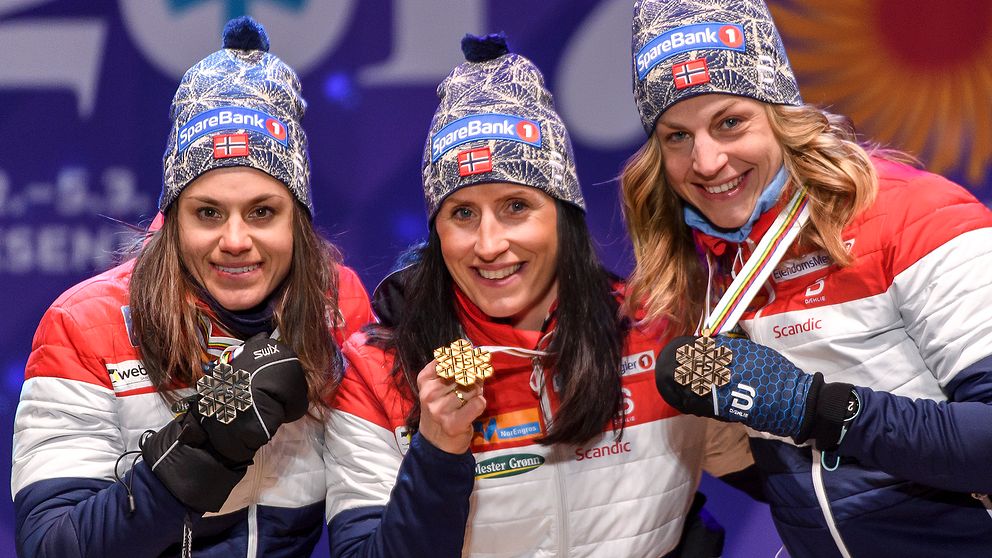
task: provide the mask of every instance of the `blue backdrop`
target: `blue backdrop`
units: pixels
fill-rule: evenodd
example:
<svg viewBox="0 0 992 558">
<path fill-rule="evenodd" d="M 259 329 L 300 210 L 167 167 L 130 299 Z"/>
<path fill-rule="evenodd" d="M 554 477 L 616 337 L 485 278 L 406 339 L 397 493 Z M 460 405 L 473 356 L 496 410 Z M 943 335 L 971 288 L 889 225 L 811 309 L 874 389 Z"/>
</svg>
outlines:
<svg viewBox="0 0 992 558">
<path fill-rule="evenodd" d="M 145 223 L 153 216 L 161 182 L 161 157 L 169 127 L 168 107 L 182 71 L 219 46 L 221 27 L 228 18 L 248 12 L 267 25 L 273 51 L 299 71 L 310 107 L 303 122 L 310 135 L 317 223 L 339 245 L 370 291 L 387 272 L 398 252 L 426 234 L 419 170 L 420 155 L 436 100 L 434 87 L 461 58 L 458 42 L 463 33 L 507 32 L 512 48 L 541 66 L 572 134 L 592 227 L 606 262 L 619 274 L 630 271 L 630 253 L 618 206 L 616 173 L 643 139 L 629 91 L 630 3 L 616 0 L 416 0 L 87 0 L 0 0 L 0 289 L 4 300 L 0 333 L 0 438 L 9 439 L 31 337 L 44 309 L 65 288 L 110 265 L 128 230 L 116 222 Z M 932 167 L 987 197 L 992 146 L 992 67 L 992 5 L 985 0 L 793 0 L 777 0 L 772 6 L 807 99 L 851 115 L 866 135 L 917 154 Z M 780 546 L 764 507 L 708 479 L 704 485 L 717 516 L 729 529 L 727 557 L 773 556 Z M 13 555 L 13 522 L 7 468 L 0 498 L 0 556 Z M 0 459 L 9 464 L 10 443 L 0 445 Z"/>
</svg>

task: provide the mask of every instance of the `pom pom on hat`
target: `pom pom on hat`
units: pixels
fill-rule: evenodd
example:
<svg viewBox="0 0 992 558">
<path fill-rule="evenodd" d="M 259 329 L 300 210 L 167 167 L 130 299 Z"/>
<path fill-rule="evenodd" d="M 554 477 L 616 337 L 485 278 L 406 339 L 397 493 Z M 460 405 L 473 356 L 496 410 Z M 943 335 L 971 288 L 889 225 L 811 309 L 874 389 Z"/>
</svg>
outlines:
<svg viewBox="0 0 992 558">
<path fill-rule="evenodd" d="M 249 16 L 242 16 L 226 22 L 223 33 L 223 48 L 245 50 L 259 50 L 268 52 L 270 47 L 269 40 L 263 26 Z"/>
<path fill-rule="evenodd" d="M 306 108 L 299 79 L 294 70 L 268 51 L 269 41 L 262 26 L 247 16 L 228 21 L 224 31 L 223 48 L 209 55 L 189 69 L 182 78 L 170 109 L 172 127 L 163 158 L 163 188 L 158 207 L 164 213 L 190 183 L 206 172 L 216 168 L 243 167 L 259 170 L 283 182 L 299 203 L 313 213 L 310 179 L 310 164 L 306 134 L 300 122 Z"/>
<path fill-rule="evenodd" d="M 501 33 L 491 34 L 482 37 L 466 34 L 461 41 L 461 47 L 467 61 L 472 62 L 482 62 L 495 59 L 510 52 L 506 42 L 505 34 Z"/>
<path fill-rule="evenodd" d="M 432 121 L 422 160 L 422 177 L 428 217 L 432 222 L 444 198 L 458 189 L 479 184 L 503 182 L 530 186 L 585 211 L 585 204 L 578 181 L 570 138 L 540 71 L 528 58 L 510 52 L 501 33 L 480 38 L 469 35 L 462 40 L 462 48 L 467 60 L 454 68 L 436 89 L 440 103 Z"/>
</svg>

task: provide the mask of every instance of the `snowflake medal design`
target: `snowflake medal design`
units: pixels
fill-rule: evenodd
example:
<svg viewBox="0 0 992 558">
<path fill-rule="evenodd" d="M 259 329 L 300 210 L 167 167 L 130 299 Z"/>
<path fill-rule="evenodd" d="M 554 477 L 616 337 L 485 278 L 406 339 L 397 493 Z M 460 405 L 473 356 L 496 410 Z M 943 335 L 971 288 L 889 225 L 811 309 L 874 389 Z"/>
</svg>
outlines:
<svg viewBox="0 0 992 558">
<path fill-rule="evenodd" d="M 229 424 L 242 412 L 252 408 L 253 404 L 250 388 L 250 375 L 244 370 L 234 370 L 230 363 L 220 362 L 213 368 L 212 374 L 201 377 L 197 382 L 197 392 L 201 397 L 198 404 L 198 410 L 203 417 L 212 417 L 224 424 Z"/>
<path fill-rule="evenodd" d="M 722 386 L 730 382 L 730 371 L 729 367 L 734 353 L 729 348 L 722 346 L 718 346 L 713 338 L 708 336 L 698 337 L 692 344 L 687 344 L 678 348 L 676 352 L 676 359 L 678 363 L 674 378 L 679 385 L 688 386 L 696 395 L 703 396 L 710 394 L 711 386 Z"/>
<path fill-rule="evenodd" d="M 484 349 L 473 347 L 471 343 L 464 339 L 459 339 L 447 346 L 434 349 L 433 355 L 438 362 L 436 369 L 437 375 L 444 379 L 452 379 L 460 386 L 467 388 L 490 377 L 494 371 L 491 362 L 491 354 Z"/>
</svg>

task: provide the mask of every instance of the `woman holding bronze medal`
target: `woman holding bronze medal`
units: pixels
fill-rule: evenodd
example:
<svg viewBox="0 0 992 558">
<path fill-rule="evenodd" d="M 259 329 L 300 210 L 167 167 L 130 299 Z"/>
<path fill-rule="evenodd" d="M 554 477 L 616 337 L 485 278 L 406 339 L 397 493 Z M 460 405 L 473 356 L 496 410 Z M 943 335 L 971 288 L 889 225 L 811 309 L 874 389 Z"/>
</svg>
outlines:
<svg viewBox="0 0 992 558">
<path fill-rule="evenodd" d="M 984 556 L 992 553 L 992 475 L 992 310 L 992 214 L 968 192 L 942 178 L 898 162 L 899 155 L 860 145 L 845 120 L 803 103 L 777 31 L 763 0 L 670 1 L 635 1 L 633 28 L 634 92 L 648 140 L 623 170 L 622 184 L 626 215 L 637 261 L 627 301 L 643 302 L 649 318 L 668 318 L 696 335 L 675 339 L 659 356 L 657 386 L 666 401 L 684 412 L 745 424 L 754 430 L 751 445 L 779 533 L 792 556 Z"/>
<path fill-rule="evenodd" d="M 742 429 L 707 431 L 706 421 L 676 413 L 661 400 L 653 387 L 654 358 L 664 331 L 630 326 L 619 314 L 623 285 L 603 269 L 592 247 L 568 135 L 537 68 L 527 59 L 509 52 L 502 36 L 464 39 L 466 59 L 437 88 L 441 103 L 433 119 L 424 155 L 423 176 L 430 228 L 429 241 L 411 255 L 409 265 L 386 280 L 373 297 L 380 323 L 351 338 L 343 349 L 349 365 L 335 401 L 327 432 L 328 515 L 332 556 L 563 556 L 568 555 L 656 557 L 677 548 L 703 465 L 719 476 L 750 465 Z"/>
<path fill-rule="evenodd" d="M 313 227 L 308 146 L 301 120 L 305 106 L 296 72 L 269 51 L 268 37 L 258 23 L 244 16 L 227 23 L 222 47 L 186 71 L 169 111 L 172 126 L 163 161 L 163 188 L 159 204 L 161 226 L 142 236 L 132 259 L 68 290 L 46 311 L 34 339 L 15 421 L 12 480 L 18 557 L 184 557 L 310 556 L 324 528 L 323 410 L 342 367 L 338 344 L 372 318 L 368 298 L 355 273 L 340 264 L 340 255 Z"/>
</svg>

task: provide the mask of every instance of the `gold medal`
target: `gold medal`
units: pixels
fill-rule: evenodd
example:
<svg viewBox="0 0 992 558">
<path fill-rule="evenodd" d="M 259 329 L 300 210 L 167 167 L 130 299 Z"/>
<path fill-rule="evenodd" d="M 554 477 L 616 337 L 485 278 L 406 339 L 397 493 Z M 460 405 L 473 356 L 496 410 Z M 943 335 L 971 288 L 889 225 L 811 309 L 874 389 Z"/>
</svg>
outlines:
<svg viewBox="0 0 992 558">
<path fill-rule="evenodd" d="M 729 366 L 732 360 L 733 353 L 729 348 L 717 345 L 713 338 L 705 335 L 696 339 L 694 343 L 681 346 L 676 350 L 676 359 L 678 363 L 674 377 L 675 381 L 681 385 L 687 386 L 696 394 L 702 396 L 709 394 L 712 386 L 722 386 L 728 383 L 730 379 L 730 371 Z"/>
<path fill-rule="evenodd" d="M 446 379 L 453 379 L 458 386 L 468 387 L 491 376 L 494 370 L 491 364 L 491 354 L 485 350 L 473 347 L 471 343 L 464 339 L 458 339 L 448 346 L 438 348 L 434 350 L 433 354 L 438 363 L 436 367 L 436 372 L 439 377 Z"/>
</svg>

